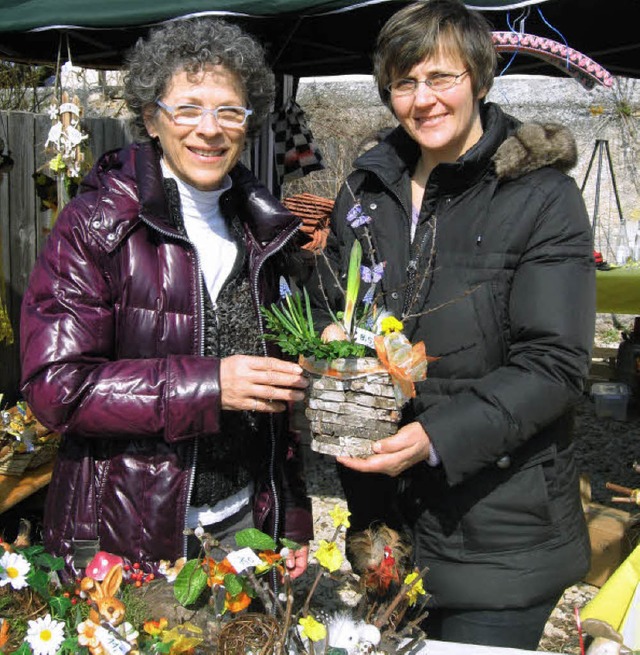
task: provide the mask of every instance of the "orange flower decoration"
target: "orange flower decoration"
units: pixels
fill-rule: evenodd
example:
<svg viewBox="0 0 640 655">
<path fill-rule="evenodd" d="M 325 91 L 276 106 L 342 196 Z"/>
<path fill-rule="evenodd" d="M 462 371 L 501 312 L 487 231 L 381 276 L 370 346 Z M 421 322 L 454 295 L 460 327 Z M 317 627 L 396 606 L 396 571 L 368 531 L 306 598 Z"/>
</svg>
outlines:
<svg viewBox="0 0 640 655">
<path fill-rule="evenodd" d="M 78 643 L 82 646 L 87 647 L 91 652 L 96 654 L 102 652 L 102 647 L 96 632 L 99 627 L 99 625 L 88 619 L 77 626 L 78 638 Z"/>
<path fill-rule="evenodd" d="M 263 564 L 256 566 L 255 571 L 257 574 L 261 574 L 276 566 L 276 569 L 282 574 L 284 574 L 284 568 L 282 565 L 282 555 L 272 550 L 267 550 L 258 553 L 258 557 L 262 560 Z"/>
<path fill-rule="evenodd" d="M 203 562 L 203 566 L 208 575 L 207 583 L 209 587 L 220 586 L 224 586 L 224 576 L 231 573 L 238 573 L 226 558 L 218 563 L 212 558 L 205 558 Z"/>
<path fill-rule="evenodd" d="M 168 624 L 168 620 L 166 618 L 162 618 L 159 620 L 151 620 L 144 622 L 143 626 L 143 630 L 148 634 L 152 636 L 158 636 L 167 628 Z"/>
<path fill-rule="evenodd" d="M 235 596 L 231 596 L 227 591 L 225 598 L 225 610 L 228 610 L 233 613 L 237 613 L 247 608 L 251 602 L 251 599 L 245 591 L 244 591 Z"/>
<path fill-rule="evenodd" d="M 9 628 L 8 619 L 3 619 L 0 628 L 0 648 L 2 648 L 8 643 L 9 633 Z"/>
</svg>

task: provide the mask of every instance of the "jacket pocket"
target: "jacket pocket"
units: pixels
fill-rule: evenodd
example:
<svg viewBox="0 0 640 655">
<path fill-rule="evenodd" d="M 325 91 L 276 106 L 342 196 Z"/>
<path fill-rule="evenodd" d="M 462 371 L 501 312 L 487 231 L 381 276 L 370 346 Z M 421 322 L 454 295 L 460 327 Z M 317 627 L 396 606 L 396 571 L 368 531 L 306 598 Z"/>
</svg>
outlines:
<svg viewBox="0 0 640 655">
<path fill-rule="evenodd" d="M 516 551 L 533 548 L 552 539 L 555 534 L 555 529 L 548 491 L 545 467 L 553 467 L 553 460 L 519 469 L 509 480 L 497 485 L 493 490 L 470 508 L 461 519 L 464 549 L 469 552 L 495 552 Z"/>
</svg>

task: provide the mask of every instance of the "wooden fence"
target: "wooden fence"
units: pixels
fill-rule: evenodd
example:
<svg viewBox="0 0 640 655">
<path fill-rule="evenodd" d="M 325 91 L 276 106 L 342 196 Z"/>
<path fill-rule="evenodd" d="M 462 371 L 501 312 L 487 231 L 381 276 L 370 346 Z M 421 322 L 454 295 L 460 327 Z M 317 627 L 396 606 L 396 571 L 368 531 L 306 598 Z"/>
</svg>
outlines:
<svg viewBox="0 0 640 655">
<path fill-rule="evenodd" d="M 5 142 L 5 153 L 9 151 L 15 164 L 9 173 L 0 174 L 0 270 L 4 277 L 7 307 L 14 334 L 14 342 L 10 346 L 4 341 L 0 342 L 0 393 L 5 395 L 1 407 L 13 404 L 19 397 L 20 366 L 19 361 L 19 318 L 21 301 L 37 256 L 44 242 L 51 223 L 51 211 L 42 209 L 36 191 L 33 174 L 46 164 L 50 157 L 45 154 L 44 145 L 52 122 L 48 115 L 23 112 L 0 112 L 0 136 Z M 130 141 L 124 120 L 104 118 L 83 119 L 83 128 L 89 135 L 90 150 L 94 158 L 109 149 L 121 146 Z"/>
</svg>

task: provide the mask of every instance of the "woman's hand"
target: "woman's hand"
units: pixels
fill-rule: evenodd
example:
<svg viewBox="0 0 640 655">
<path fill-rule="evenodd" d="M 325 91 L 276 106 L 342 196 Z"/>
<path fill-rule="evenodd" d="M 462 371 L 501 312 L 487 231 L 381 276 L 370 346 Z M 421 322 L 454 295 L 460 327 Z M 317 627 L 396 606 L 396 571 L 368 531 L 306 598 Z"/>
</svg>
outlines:
<svg viewBox="0 0 640 655">
<path fill-rule="evenodd" d="M 293 550 L 289 551 L 285 561 L 285 567 L 291 579 L 295 579 L 304 573 L 308 564 L 309 546 L 305 545 L 294 551 Z"/>
<path fill-rule="evenodd" d="M 420 462 L 428 459 L 431 446 L 430 439 L 420 423 L 412 422 L 399 430 L 395 435 L 378 441 L 373 444 L 374 454 L 366 459 L 347 457 L 338 457 L 336 461 L 350 469 L 362 472 L 382 473 L 395 477 L 410 467 Z"/>
<path fill-rule="evenodd" d="M 308 381 L 303 375 L 303 369 L 295 363 L 280 360 L 276 358 L 241 355 L 234 355 L 221 360 L 220 369 L 221 407 L 226 410 L 245 410 L 271 413 L 285 411 L 288 402 L 304 400 L 304 390 L 308 385 Z"/>
</svg>

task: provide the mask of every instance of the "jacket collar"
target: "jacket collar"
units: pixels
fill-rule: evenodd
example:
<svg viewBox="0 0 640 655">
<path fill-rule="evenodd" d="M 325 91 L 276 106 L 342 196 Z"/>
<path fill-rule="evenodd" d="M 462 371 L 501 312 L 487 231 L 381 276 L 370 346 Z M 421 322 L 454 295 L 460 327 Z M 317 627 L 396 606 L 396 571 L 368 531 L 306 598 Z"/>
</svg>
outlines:
<svg viewBox="0 0 640 655">
<path fill-rule="evenodd" d="M 455 162 L 439 164 L 432 172 L 429 183 L 436 186 L 442 193 L 453 193 L 466 188 L 481 178 L 492 165 L 492 158 L 501 144 L 518 125 L 517 121 L 507 115 L 494 103 L 483 103 L 481 107 L 481 118 L 483 126 L 483 134 L 479 141 Z M 375 174 L 388 186 L 392 188 L 397 187 L 404 175 L 410 175 L 415 167 L 420 154 L 419 146 L 400 125 L 382 142 L 359 157 L 354 163 L 356 167 L 368 170 Z"/>
<path fill-rule="evenodd" d="M 479 141 L 455 162 L 437 165 L 430 177 L 428 185 L 445 194 L 453 194 L 468 187 L 481 179 L 487 172 L 491 172 L 499 180 L 515 179 L 529 172 L 547 166 L 551 166 L 566 172 L 576 164 L 577 156 L 575 141 L 569 129 L 557 124 L 545 123 L 523 123 L 503 112 L 499 106 L 493 103 L 482 103 L 481 108 L 483 134 Z M 400 182 L 404 175 L 411 175 L 420 154 L 419 147 L 400 125 L 382 142 L 356 159 L 354 166 L 373 172 L 389 187 L 400 189 Z"/>
<path fill-rule="evenodd" d="M 284 207 L 253 174 L 245 165 L 238 163 L 230 172 L 232 186 L 221 198 L 221 208 L 235 207 L 242 222 L 247 225 L 258 242 L 271 242 L 282 230 L 299 224 L 300 220 Z M 168 209 L 164 193 L 159 155 L 155 146 L 148 144 L 138 144 L 136 155 L 136 172 L 142 216 L 151 223 L 161 222 L 165 228 Z"/>
</svg>

